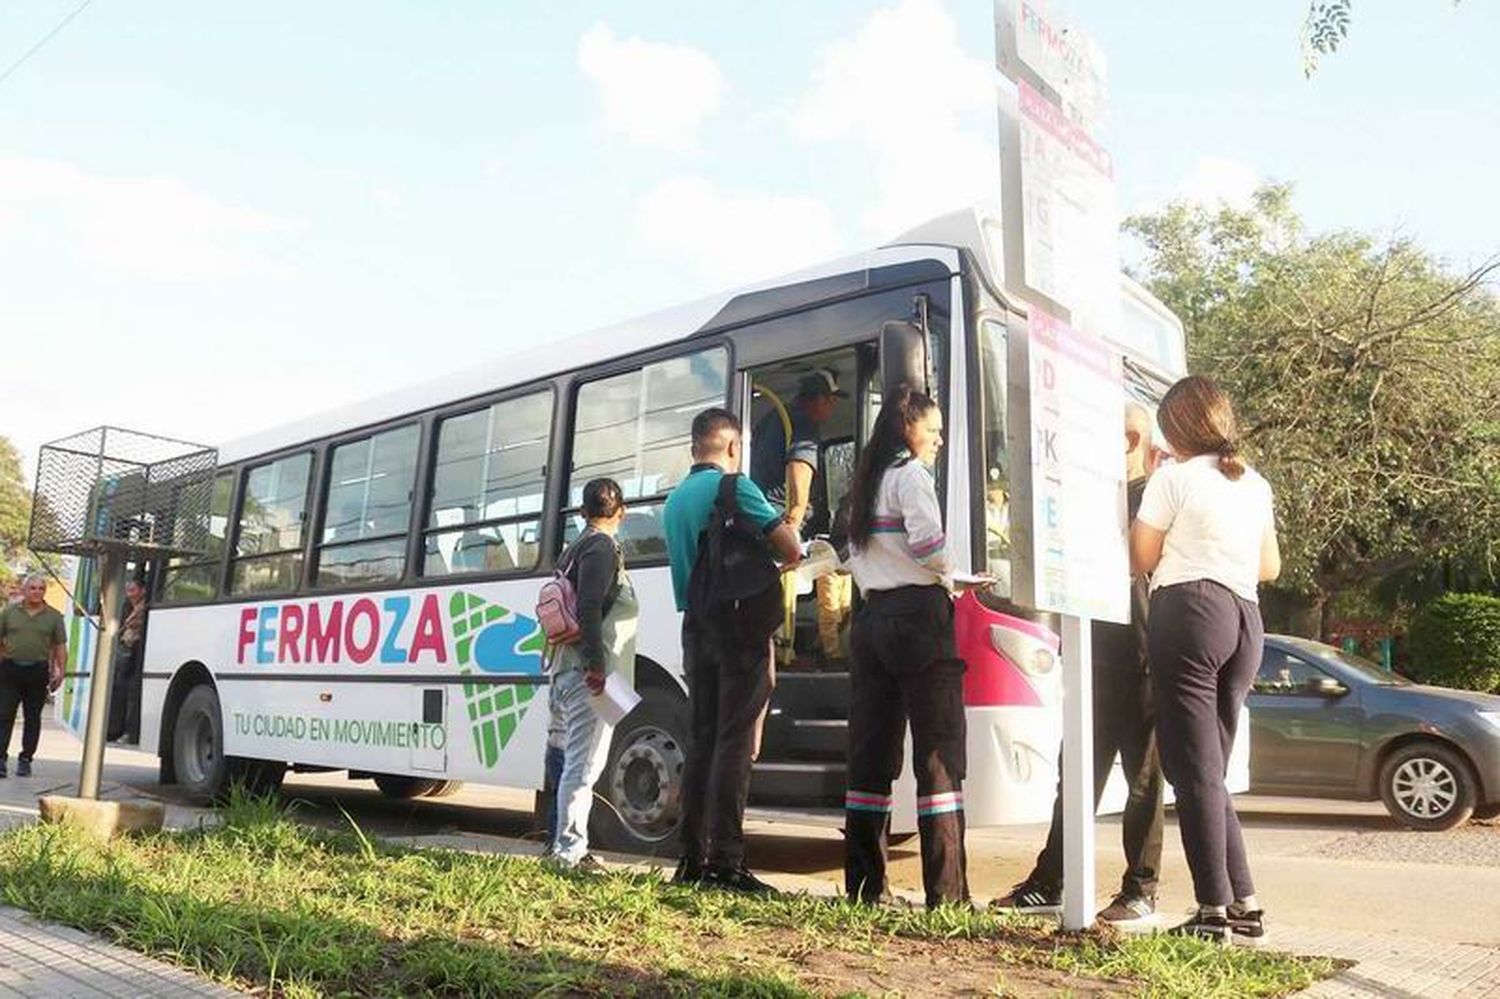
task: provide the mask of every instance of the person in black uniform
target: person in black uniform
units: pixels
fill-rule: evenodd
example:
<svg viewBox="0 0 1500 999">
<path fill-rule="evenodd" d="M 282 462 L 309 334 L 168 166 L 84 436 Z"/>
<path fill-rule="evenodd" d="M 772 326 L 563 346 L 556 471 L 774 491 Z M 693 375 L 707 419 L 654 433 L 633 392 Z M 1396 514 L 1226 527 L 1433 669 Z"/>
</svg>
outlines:
<svg viewBox="0 0 1500 999">
<path fill-rule="evenodd" d="M 1131 585 L 1131 620 L 1128 626 L 1095 621 L 1092 632 L 1094 802 L 1097 807 L 1118 753 L 1129 792 L 1121 821 L 1126 867 L 1119 892 L 1098 918 L 1117 925 L 1153 916 L 1162 853 L 1164 778 L 1156 747 L 1155 721 L 1145 636 L 1149 580 L 1139 576 Z M 992 905 L 995 909 L 1037 913 L 1061 911 L 1063 879 L 1063 791 L 1059 756 L 1059 780 L 1049 835 L 1030 875 Z M 1128 515 L 1134 521 L 1152 465 L 1152 418 L 1144 408 L 1131 402 L 1125 412 Z"/>
<path fill-rule="evenodd" d="M 849 529 L 851 569 L 865 601 L 853 623 L 846 833 L 846 893 L 851 901 L 877 905 L 889 898 L 886 865 L 892 782 L 899 775 L 907 722 L 912 730 L 924 888 L 927 906 L 968 901 L 962 784 L 965 771 L 965 722 L 962 682 L 966 664 L 956 654 L 951 593 L 953 574 L 931 467 L 942 444 L 942 416 L 933 399 L 902 386 L 885 401 L 854 474 Z"/>
</svg>

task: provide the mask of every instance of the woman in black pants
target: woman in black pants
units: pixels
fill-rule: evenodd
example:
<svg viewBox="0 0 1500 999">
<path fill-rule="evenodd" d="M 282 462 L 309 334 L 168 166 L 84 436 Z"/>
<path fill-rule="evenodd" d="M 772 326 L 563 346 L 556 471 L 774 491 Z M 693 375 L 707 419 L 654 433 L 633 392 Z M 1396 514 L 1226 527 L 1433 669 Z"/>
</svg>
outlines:
<svg viewBox="0 0 1500 999">
<path fill-rule="evenodd" d="M 892 783 L 899 774 L 907 722 L 912 733 L 924 889 L 927 906 L 967 902 L 962 783 L 965 769 L 964 662 L 956 656 L 953 628 L 952 573 L 932 469 L 942 442 L 942 414 L 931 398 L 902 386 L 884 404 L 854 473 L 850 504 L 850 568 L 864 600 L 851 630 L 852 668 L 846 820 L 846 893 L 851 901 L 877 905 L 889 899 L 886 864 Z"/>
<path fill-rule="evenodd" d="M 1242 833 L 1224 778 L 1241 710 L 1261 660 L 1263 635 L 1256 584 L 1277 577 L 1280 567 L 1271 487 L 1240 458 L 1238 435 L 1230 402 L 1211 380 L 1193 375 L 1174 384 L 1162 400 L 1157 419 L 1176 461 L 1158 470 L 1147 485 L 1131 535 L 1132 571 L 1152 574 L 1147 638 L 1154 679 L 1158 746 L 1165 775 L 1175 790 L 1178 821 L 1199 907 L 1192 917 L 1173 931 L 1226 942 L 1234 935 L 1257 938 L 1264 934 L 1261 907 L 1256 900 Z"/>
</svg>

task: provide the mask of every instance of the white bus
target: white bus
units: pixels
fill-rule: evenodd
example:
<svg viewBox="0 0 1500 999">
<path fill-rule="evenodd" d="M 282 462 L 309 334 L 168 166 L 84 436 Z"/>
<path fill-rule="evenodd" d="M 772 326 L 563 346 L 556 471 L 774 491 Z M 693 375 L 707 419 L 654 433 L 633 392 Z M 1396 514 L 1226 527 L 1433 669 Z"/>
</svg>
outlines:
<svg viewBox="0 0 1500 999">
<path fill-rule="evenodd" d="M 444 795 L 465 780 L 527 789 L 541 786 L 547 717 L 542 637 L 532 614 L 537 589 L 579 527 L 578 504 L 585 481 L 606 474 L 623 484 L 629 507 L 620 537 L 643 606 L 635 681 L 644 701 L 616 730 L 594 813 L 600 846 L 671 853 L 688 717 L 660 515 L 665 496 L 689 470 L 689 424 L 700 409 L 718 404 L 741 414 L 748 432 L 813 369 L 830 369 L 850 394 L 825 427 L 812 530 L 827 529 L 887 384 L 926 381 L 945 409 L 948 441 L 938 471 L 950 543 L 960 569 L 995 575 L 994 589 L 959 601 L 957 619 L 969 716 L 967 814 L 971 826 L 1045 819 L 1053 796 L 1060 725 L 1058 638 L 1054 622 L 1016 603 L 1010 581 L 1027 559 L 1023 524 L 1028 458 L 1025 315 L 1000 291 L 999 221 L 973 210 L 939 218 L 892 244 L 785 277 L 549 345 L 224 446 L 211 500 L 212 552 L 151 567 L 153 602 L 145 651 L 141 745 L 159 753 L 162 779 L 206 800 L 237 779 L 269 789 L 290 769 L 343 769 L 394 796 Z M 847 654 L 820 650 L 813 597 L 801 597 L 752 781 L 752 806 L 837 810 L 842 804 L 848 687 Z M 1128 390 L 1149 402 L 1181 371 L 1181 324 L 1140 288 L 1125 283 Z M 77 726 L 86 684 L 74 678 L 64 695 L 64 718 Z"/>
</svg>

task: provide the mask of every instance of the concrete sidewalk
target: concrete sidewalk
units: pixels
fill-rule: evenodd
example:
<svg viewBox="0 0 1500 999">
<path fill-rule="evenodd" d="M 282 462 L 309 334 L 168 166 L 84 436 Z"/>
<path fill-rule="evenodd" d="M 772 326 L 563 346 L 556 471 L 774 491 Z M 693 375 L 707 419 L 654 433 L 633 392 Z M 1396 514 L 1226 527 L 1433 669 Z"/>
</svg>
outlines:
<svg viewBox="0 0 1500 999">
<path fill-rule="evenodd" d="M 1459 997 L 1474 999 L 1500 997 L 1500 952 L 1492 948 L 1460 944 L 1436 944 L 1393 936 L 1386 937 L 1331 931 L 1297 935 L 1296 941 L 1271 935 L 1273 948 L 1344 958 L 1358 963 L 1341 973 L 1299 994 L 1316 999 L 1366 999 L 1372 997 Z"/>
<path fill-rule="evenodd" d="M 40 922 L 17 910 L 0 907 L 0 997 L 22 996 L 50 999 L 65 997 L 230 997 L 241 994 L 207 982 L 188 972 L 107 943 L 70 928 Z"/>
</svg>

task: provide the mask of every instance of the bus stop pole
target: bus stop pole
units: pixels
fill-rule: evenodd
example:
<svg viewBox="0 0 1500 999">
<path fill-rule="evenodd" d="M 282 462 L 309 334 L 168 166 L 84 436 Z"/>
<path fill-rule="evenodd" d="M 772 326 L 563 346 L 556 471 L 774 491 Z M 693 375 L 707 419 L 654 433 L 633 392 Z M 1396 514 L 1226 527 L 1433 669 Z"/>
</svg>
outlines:
<svg viewBox="0 0 1500 999">
<path fill-rule="evenodd" d="M 1091 622 L 1089 618 L 1066 615 L 1062 618 L 1063 686 L 1063 712 L 1064 720 L 1061 786 L 1063 801 L 1064 876 L 1062 925 L 1065 930 L 1081 930 L 1093 924 L 1095 897 L 1095 820 L 1093 760 Z"/>
<path fill-rule="evenodd" d="M 113 654 L 118 626 L 118 609 L 123 584 L 124 562 L 119 554 L 106 550 L 97 557 L 101 584 L 99 635 L 90 672 L 91 681 L 79 786 L 79 797 L 93 800 L 98 798 L 102 774 L 109 705 Z"/>
</svg>

